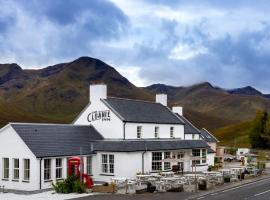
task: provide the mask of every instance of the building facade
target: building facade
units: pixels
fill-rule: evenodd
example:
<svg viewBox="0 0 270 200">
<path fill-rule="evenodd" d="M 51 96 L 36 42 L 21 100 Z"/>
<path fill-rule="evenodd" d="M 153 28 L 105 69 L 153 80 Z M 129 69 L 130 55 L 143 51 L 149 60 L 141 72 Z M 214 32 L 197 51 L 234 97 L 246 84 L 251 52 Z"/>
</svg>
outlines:
<svg viewBox="0 0 270 200">
<path fill-rule="evenodd" d="M 8 189 L 29 191 L 33 191 L 50 188 L 52 183 L 67 178 L 67 161 L 69 157 L 80 156 L 83 160 L 83 171 L 92 177 L 94 181 L 103 181 L 110 182 L 113 177 L 135 178 L 137 173 L 156 173 L 162 171 L 171 171 L 173 165 L 179 165 L 185 172 L 192 171 L 195 164 L 198 171 L 206 171 L 208 167 L 213 161 L 209 146 L 200 136 L 200 131 L 182 115 L 182 107 L 175 107 L 171 109 L 167 107 L 167 96 L 163 94 L 157 94 L 155 102 L 107 97 L 107 85 L 90 85 L 90 99 L 89 103 L 72 124 L 44 124 L 22 123 L 11 123 L 0 129 L 0 165 L 1 175 L 0 184 Z M 183 159 L 183 162 L 163 162 L 167 158 Z M 190 159 L 195 157 L 199 160 Z"/>
</svg>

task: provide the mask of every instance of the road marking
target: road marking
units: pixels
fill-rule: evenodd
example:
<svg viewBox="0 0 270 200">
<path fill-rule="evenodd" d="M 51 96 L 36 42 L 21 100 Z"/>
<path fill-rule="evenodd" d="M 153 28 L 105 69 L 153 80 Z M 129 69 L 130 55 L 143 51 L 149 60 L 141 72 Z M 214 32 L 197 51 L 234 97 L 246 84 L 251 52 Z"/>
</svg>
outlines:
<svg viewBox="0 0 270 200">
<path fill-rule="evenodd" d="M 255 196 L 259 196 L 266 193 L 270 192 L 270 190 L 268 190 L 254 195 Z"/>
<path fill-rule="evenodd" d="M 202 199 L 206 197 L 204 196 L 202 197 L 196 198 L 198 199 Z"/>
<path fill-rule="evenodd" d="M 270 179 L 270 178 L 264 178 L 266 179 L 256 181 L 254 182 L 247 183 L 243 185 L 242 185 L 232 188 L 221 191 L 219 191 L 219 193 L 221 192 L 225 193 L 226 192 L 234 190 L 240 188 L 248 186 L 262 182 L 267 181 Z M 199 197 L 195 198 L 197 197 L 191 197 L 187 198 L 187 200 L 194 199 L 202 199 L 208 196 L 209 195 L 211 195 L 211 192 L 210 194 L 202 195 L 204 196 Z M 216 192 L 213 193 L 212 194 L 219 194 Z"/>
</svg>

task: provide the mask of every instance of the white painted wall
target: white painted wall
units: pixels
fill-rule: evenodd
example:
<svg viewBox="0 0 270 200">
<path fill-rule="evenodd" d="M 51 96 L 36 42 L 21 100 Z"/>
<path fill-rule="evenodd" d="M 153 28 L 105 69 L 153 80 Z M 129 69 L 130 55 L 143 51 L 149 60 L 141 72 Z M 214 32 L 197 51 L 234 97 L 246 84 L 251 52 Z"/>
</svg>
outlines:
<svg viewBox="0 0 270 200">
<path fill-rule="evenodd" d="M 114 112 L 110 111 L 110 121 L 106 121 L 98 120 L 90 122 L 88 120 L 88 115 L 94 111 L 100 111 L 109 110 L 109 109 L 102 101 L 98 100 L 99 101 L 94 101 L 89 104 L 81 114 L 73 123 L 77 125 L 87 125 L 91 124 L 98 130 L 100 134 L 102 134 L 104 138 L 113 139 L 123 139 L 124 135 L 124 124 L 118 117 Z"/>
<path fill-rule="evenodd" d="M 174 137 L 180 139 L 178 138 L 184 139 L 184 125 L 166 124 L 160 124 L 142 123 L 126 123 L 125 127 L 126 129 L 126 139 L 136 139 L 137 137 L 137 126 L 142 126 L 142 138 L 154 138 L 155 128 L 157 125 L 159 128 L 159 138 L 170 138 L 170 127 L 174 127 Z"/>
<path fill-rule="evenodd" d="M 210 167 L 210 165 L 213 166 L 214 166 L 214 162 L 216 154 L 217 153 L 209 153 L 211 154 L 207 154 L 207 163 Z"/>
<path fill-rule="evenodd" d="M 194 135 L 194 140 L 201 140 L 200 134 L 190 134 L 185 134 L 185 139 L 188 140 L 193 140 L 193 135 Z"/>
<path fill-rule="evenodd" d="M 38 172 L 39 168 L 38 165 L 38 161 L 34 155 L 23 141 L 17 134 L 13 128 L 9 124 L 0 130 L 0 185 L 8 189 L 13 189 L 29 191 L 34 190 L 39 190 L 39 179 Z M 23 182 L 23 159 L 30 159 L 30 182 Z M 20 176 L 18 182 L 12 181 L 13 177 L 13 158 L 19 158 L 19 170 Z M 9 158 L 9 180 L 2 180 L 3 176 L 3 158 Z"/>
</svg>

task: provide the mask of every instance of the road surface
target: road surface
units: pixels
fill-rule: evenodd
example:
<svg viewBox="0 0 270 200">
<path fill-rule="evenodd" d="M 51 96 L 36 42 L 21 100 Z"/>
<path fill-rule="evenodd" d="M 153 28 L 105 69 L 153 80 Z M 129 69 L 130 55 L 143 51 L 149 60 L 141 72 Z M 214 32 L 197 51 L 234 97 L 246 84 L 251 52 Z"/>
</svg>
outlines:
<svg viewBox="0 0 270 200">
<path fill-rule="evenodd" d="M 195 200 L 270 200 L 270 178 L 259 181 L 240 186 L 225 190 L 224 190 L 217 192 L 211 193 L 207 195 L 194 198 L 190 198 L 190 199 Z"/>
<path fill-rule="evenodd" d="M 209 191 L 210 193 L 206 195 L 201 196 L 192 198 L 194 195 L 194 193 L 180 192 L 182 193 L 161 193 L 149 194 L 117 195 L 118 194 L 110 195 L 96 195 L 79 198 L 75 200 L 270 200 L 270 178 L 262 180 L 239 186 L 228 189 L 222 190 L 217 191 L 219 192 L 213 192 Z"/>
</svg>

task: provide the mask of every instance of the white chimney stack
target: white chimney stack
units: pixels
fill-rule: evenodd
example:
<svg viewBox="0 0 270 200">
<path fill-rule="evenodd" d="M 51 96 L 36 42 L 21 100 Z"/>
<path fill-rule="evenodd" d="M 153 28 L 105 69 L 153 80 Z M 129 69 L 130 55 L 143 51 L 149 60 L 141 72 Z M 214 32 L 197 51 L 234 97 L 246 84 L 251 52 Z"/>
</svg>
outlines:
<svg viewBox="0 0 270 200">
<path fill-rule="evenodd" d="M 156 94 L 156 103 L 160 103 L 165 106 L 167 106 L 167 94 Z"/>
<path fill-rule="evenodd" d="M 90 87 L 90 102 L 96 102 L 100 100 L 101 99 L 106 99 L 107 97 L 107 85 L 105 84 L 91 84 Z"/>
<path fill-rule="evenodd" d="M 179 106 L 176 106 L 172 107 L 173 114 L 174 113 L 176 113 L 181 116 L 183 115 L 183 107 Z"/>
</svg>

